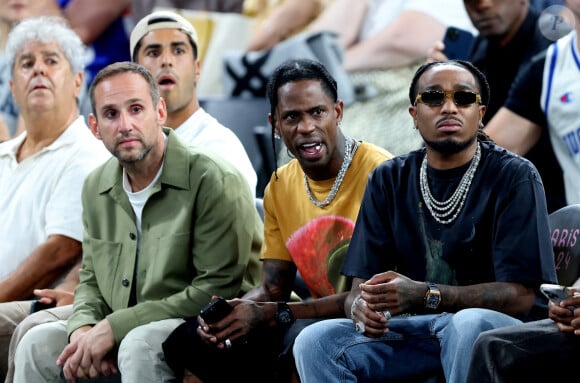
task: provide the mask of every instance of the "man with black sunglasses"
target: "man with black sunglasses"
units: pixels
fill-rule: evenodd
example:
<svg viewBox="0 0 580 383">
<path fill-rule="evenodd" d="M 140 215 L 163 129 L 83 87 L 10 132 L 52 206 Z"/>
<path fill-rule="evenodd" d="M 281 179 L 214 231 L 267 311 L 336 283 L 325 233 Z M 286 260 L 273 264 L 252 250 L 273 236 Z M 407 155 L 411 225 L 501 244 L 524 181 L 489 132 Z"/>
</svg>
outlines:
<svg viewBox="0 0 580 383">
<path fill-rule="evenodd" d="M 302 383 L 331 382 L 341 376 L 341 382 L 372 381 L 413 381 L 443 372 L 446 382 L 465 382 L 473 343 L 481 331 L 546 316 L 546 302 L 535 293 L 542 282 L 556 280 L 544 193 L 537 171 L 530 162 L 495 145 L 480 129 L 489 98 L 487 79 L 471 64 L 462 60 L 424 64 L 416 73 L 410 88 L 410 114 L 425 143 L 425 148 L 395 158 L 382 164 L 371 173 L 342 271 L 344 275 L 354 279 L 344 307 L 349 319 L 332 319 L 316 323 L 303 330 L 296 340 L 293 352 Z"/>
<path fill-rule="evenodd" d="M 418 102 L 432 106 L 441 106 L 445 102 L 446 98 L 451 98 L 457 107 L 461 107 L 468 106 L 475 103 L 480 104 L 482 103 L 480 94 L 467 90 L 448 91 L 436 90 L 429 90 L 418 94 L 415 100 L 415 104 Z"/>
</svg>

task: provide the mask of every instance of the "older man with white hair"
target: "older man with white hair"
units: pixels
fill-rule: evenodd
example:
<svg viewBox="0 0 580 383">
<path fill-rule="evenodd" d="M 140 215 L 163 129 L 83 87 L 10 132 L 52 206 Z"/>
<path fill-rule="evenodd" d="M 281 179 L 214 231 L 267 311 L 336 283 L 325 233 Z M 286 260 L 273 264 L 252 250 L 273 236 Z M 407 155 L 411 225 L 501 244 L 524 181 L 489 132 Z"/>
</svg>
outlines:
<svg viewBox="0 0 580 383">
<path fill-rule="evenodd" d="M 0 304 L 0 375 L 5 374 L 8 344 L 15 326 L 27 316 L 30 311 L 35 289 L 62 287 L 63 279 L 80 259 L 83 232 L 81 193 L 85 176 L 110 156 L 104 147 L 94 136 L 79 113 L 77 99 L 83 85 L 83 57 L 84 47 L 78 36 L 59 18 L 37 18 L 24 21 L 14 28 L 8 38 L 6 52 L 11 70 L 10 87 L 26 127 L 25 133 L 0 145 L 0 207 L 2 221 L 0 235 L 0 302 L 11 302 Z M 71 303 L 70 297 L 57 304 Z M 51 301 L 47 294 L 44 300 Z"/>
</svg>

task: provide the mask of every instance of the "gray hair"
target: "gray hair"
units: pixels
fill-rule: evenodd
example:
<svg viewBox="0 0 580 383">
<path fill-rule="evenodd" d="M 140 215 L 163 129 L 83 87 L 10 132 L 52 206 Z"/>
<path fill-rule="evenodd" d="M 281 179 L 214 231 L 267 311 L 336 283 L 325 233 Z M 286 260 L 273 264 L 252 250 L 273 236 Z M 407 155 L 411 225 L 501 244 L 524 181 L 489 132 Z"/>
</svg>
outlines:
<svg viewBox="0 0 580 383">
<path fill-rule="evenodd" d="M 82 72 L 84 69 L 85 58 L 84 57 L 84 45 L 79 37 L 67 24 L 64 18 L 58 17 L 49 17 L 45 16 L 26 19 L 15 26 L 9 34 L 6 45 L 5 52 L 11 72 L 13 73 L 17 53 L 29 42 L 36 41 L 46 44 L 51 43 L 56 43 L 62 50 L 71 67 L 72 73 Z"/>
</svg>

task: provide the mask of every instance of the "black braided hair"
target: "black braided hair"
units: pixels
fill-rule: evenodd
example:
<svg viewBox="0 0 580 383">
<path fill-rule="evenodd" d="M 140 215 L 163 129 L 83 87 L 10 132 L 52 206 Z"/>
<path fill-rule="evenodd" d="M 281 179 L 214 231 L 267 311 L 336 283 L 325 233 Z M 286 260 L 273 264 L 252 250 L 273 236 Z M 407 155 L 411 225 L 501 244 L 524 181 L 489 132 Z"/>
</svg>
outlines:
<svg viewBox="0 0 580 383">
<path fill-rule="evenodd" d="M 439 61 L 427 63 L 418 68 L 412 80 L 409 90 L 409 98 L 411 105 L 415 104 L 418 91 L 417 87 L 417 83 L 420 77 L 429 69 L 438 65 L 454 65 L 462 67 L 470 72 L 474 77 L 479 88 L 482 103 L 487 107 L 489 103 L 490 95 L 490 90 L 488 81 L 483 73 L 469 61 L 459 60 L 449 60 L 447 61 Z M 481 126 L 478 130 L 477 138 L 481 141 L 487 141 L 494 142 L 483 130 Z"/>
<path fill-rule="evenodd" d="M 278 92 L 279 88 L 290 82 L 295 82 L 303 80 L 316 80 L 320 82 L 322 90 L 336 103 L 338 101 L 337 82 L 320 62 L 308 59 L 290 59 L 279 66 L 275 69 L 267 84 L 267 94 L 270 104 L 270 112 L 273 120 L 275 117 L 275 111 L 278 105 Z M 275 174 L 277 180 L 277 163 L 274 130 L 272 126 L 271 140 L 274 151 Z"/>
</svg>

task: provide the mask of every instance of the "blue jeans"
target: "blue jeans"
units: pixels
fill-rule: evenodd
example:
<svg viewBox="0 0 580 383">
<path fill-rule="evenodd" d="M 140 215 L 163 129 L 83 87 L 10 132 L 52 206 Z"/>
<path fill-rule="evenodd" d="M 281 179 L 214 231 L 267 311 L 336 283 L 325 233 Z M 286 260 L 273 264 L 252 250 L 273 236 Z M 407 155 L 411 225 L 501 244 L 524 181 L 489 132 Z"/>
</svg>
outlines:
<svg viewBox="0 0 580 383">
<path fill-rule="evenodd" d="M 465 309 L 454 314 L 444 313 L 440 314 L 409 316 L 395 316 L 389 320 L 389 331 L 381 338 L 370 338 L 356 332 L 351 319 L 337 319 L 325 320 L 306 327 L 297 337 L 293 351 L 298 372 L 302 383 L 343 382 L 384 382 L 418 378 L 432 375 L 443 369 L 447 383 L 465 382 L 471 357 L 472 346 L 481 331 L 522 323 L 519 320 L 498 312 L 484 309 Z"/>
</svg>

